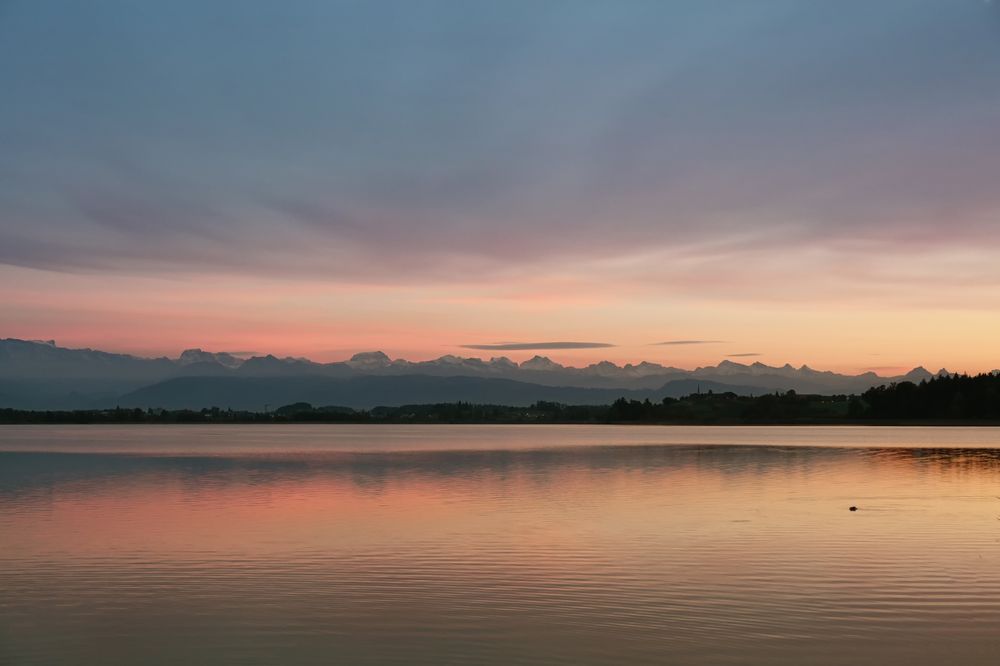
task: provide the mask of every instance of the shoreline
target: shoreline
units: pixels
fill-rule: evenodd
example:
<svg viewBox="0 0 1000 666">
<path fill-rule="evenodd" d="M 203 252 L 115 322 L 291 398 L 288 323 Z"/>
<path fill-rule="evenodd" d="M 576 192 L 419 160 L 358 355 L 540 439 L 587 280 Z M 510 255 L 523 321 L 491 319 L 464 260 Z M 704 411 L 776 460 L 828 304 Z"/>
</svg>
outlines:
<svg viewBox="0 0 1000 666">
<path fill-rule="evenodd" d="M 990 428 L 1000 427 L 1000 421 L 988 420 L 865 420 L 821 421 L 627 421 L 617 422 L 570 421 L 506 421 L 360 420 L 236 420 L 177 421 L 159 420 L 137 421 L 103 420 L 0 420 L 0 428 L 7 426 L 167 426 L 240 426 L 251 425 L 268 426 L 331 425 L 398 426 L 402 425 L 429 426 L 461 425 L 468 426 L 576 426 L 609 427 L 724 427 L 868 427 L 971 428 L 975 427 Z"/>
</svg>

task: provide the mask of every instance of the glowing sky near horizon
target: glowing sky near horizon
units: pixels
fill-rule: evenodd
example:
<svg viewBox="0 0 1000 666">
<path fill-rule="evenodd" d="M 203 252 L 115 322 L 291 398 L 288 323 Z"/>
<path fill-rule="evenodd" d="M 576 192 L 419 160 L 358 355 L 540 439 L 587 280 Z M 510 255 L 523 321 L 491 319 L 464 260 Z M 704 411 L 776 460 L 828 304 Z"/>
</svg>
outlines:
<svg viewBox="0 0 1000 666">
<path fill-rule="evenodd" d="M 1000 5 L 982 0 L 901 0 L 451 1 L 286 2 L 177 0 L 167 3 L 0 0 L 0 337 L 55 339 L 63 345 L 172 356 L 187 347 L 268 352 L 334 360 L 371 348 L 415 360 L 447 354 L 525 358 L 539 352 L 566 363 L 649 360 L 687 367 L 732 358 L 845 370 L 902 370 L 918 364 L 973 372 L 1000 366 Z M 556 342 L 600 343 L 569 348 Z"/>
</svg>

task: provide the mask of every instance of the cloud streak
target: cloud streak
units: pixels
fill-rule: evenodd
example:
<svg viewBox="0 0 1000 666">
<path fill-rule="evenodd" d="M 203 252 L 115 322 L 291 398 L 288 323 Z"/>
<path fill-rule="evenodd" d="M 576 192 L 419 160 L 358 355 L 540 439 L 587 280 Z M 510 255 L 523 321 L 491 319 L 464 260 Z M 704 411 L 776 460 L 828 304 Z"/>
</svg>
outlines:
<svg viewBox="0 0 1000 666">
<path fill-rule="evenodd" d="M 748 353 L 739 353 L 726 355 L 730 358 L 756 357 L 762 356 L 762 353 L 750 352 Z"/>
<path fill-rule="evenodd" d="M 99 4 L 69 3 L 55 16 L 38 3 L 13 3 L 0 27 L 0 84 L 8 93 L 0 115 L 0 263 L 60 270 L 112 272 L 191 271 L 407 283 L 417 280 L 466 280 L 471 266 L 479 276 L 586 260 L 598 262 L 665 250 L 699 254 L 728 241 L 744 249 L 762 241 L 773 260 L 819 244 L 845 254 L 880 255 L 886 247 L 997 247 L 995 217 L 1000 201 L 993 177 L 1000 169 L 1000 139 L 994 129 L 1000 49 L 992 19 L 995 5 L 887 0 L 867 9 L 864 23 L 825 4 L 723 2 L 725 12 L 701 2 L 598 4 L 585 11 L 568 11 L 563 3 L 405 3 L 314 3 L 290 12 L 278 4 L 176 0 L 169 11 L 139 9 L 125 0 Z M 211 26 L 234 15 L 239 23 L 222 36 Z M 49 71 L 53 57 L 74 67 Z M 484 6 L 500 20 L 482 21 Z"/>
<path fill-rule="evenodd" d="M 519 351 L 542 350 L 564 350 L 610 348 L 616 346 L 610 343 L 594 342 L 556 341 L 550 342 L 505 343 L 497 344 L 468 344 L 460 345 L 460 348 L 484 351 Z"/>
<path fill-rule="evenodd" d="M 722 334 L 737 348 L 780 348 L 797 359 L 847 364 L 874 347 L 922 363 L 924 349 L 940 349 L 939 364 L 995 368 L 1000 295 L 1000 132 L 996 131 L 1000 70 L 997 3 L 894 0 L 864 3 L 864 20 L 838 3 L 787 0 L 588 3 L 475 0 L 280 3 L 245 0 L 74 3 L 0 2 L 0 277 L 4 318 L 25 337 L 63 337 L 75 327 L 80 344 L 107 344 L 89 332 L 154 341 L 159 350 L 183 347 L 187 330 L 221 348 L 285 348 L 289 353 L 374 344 L 416 357 L 439 352 L 443 340 L 547 340 L 576 332 L 622 345 L 611 351 L 586 347 L 467 345 L 481 350 L 567 350 L 552 356 L 628 361 L 638 347 L 678 362 L 709 362 L 724 353 L 723 340 L 657 340 L 662 333 Z M 858 334 L 833 340 L 838 325 Z"/>
</svg>

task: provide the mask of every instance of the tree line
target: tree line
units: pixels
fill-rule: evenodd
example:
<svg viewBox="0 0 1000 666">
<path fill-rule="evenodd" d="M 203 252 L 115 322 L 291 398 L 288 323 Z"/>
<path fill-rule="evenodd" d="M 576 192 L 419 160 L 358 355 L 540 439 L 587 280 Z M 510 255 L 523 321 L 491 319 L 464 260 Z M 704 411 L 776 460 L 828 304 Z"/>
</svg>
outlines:
<svg viewBox="0 0 1000 666">
<path fill-rule="evenodd" d="M 919 383 L 903 382 L 873 388 L 859 395 L 810 395 L 787 391 L 755 396 L 708 392 L 657 401 L 619 399 L 609 405 L 568 405 L 552 402 L 537 402 L 527 407 L 479 404 L 465 402 L 381 407 L 366 410 L 296 403 L 270 411 L 229 410 L 216 407 L 195 410 L 129 409 L 46 411 L 0 409 L 0 424 L 226 423 L 576 423 L 763 424 L 811 424 L 917 422 L 1000 422 L 1000 373 L 975 375 L 943 375 Z"/>
</svg>

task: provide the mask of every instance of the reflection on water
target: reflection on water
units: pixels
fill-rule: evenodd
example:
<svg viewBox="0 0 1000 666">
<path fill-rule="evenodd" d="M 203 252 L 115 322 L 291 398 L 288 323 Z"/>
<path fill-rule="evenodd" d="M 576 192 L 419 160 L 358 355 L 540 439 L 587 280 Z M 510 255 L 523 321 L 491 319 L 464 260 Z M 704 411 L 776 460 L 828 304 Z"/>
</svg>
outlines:
<svg viewBox="0 0 1000 666">
<path fill-rule="evenodd" d="M 868 664 L 997 663 L 1000 647 L 1000 451 L 988 448 L 817 448 L 799 434 L 796 446 L 641 445 L 604 434 L 606 446 L 537 449 L 515 445 L 502 450 L 431 450 L 440 429 L 424 427 L 425 441 L 404 451 L 349 452 L 311 445 L 290 453 L 263 447 L 207 446 L 204 455 L 158 454 L 147 445 L 146 429 L 130 429 L 137 453 L 91 453 L 53 437 L 44 448 L 75 452 L 0 452 L 0 663 L 250 663 L 653 663 Z M 157 429 L 155 438 L 177 437 L 179 448 L 191 445 L 190 431 Z M 749 435 L 733 429 L 733 438 L 766 436 L 760 427 Z M 230 428 L 230 437 L 263 431 Z"/>
</svg>

